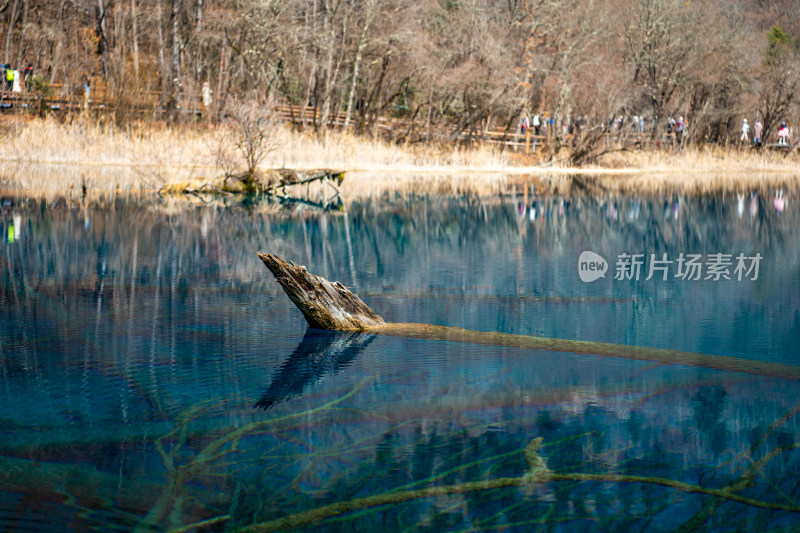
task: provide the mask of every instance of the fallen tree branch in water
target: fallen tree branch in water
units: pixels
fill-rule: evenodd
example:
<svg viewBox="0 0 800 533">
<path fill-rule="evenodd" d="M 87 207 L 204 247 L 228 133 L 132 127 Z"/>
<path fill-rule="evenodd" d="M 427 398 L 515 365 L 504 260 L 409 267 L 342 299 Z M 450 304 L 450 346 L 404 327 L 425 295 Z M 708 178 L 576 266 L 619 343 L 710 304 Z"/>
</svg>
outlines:
<svg viewBox="0 0 800 533">
<path fill-rule="evenodd" d="M 389 323 L 386 327 L 376 332 L 380 334 L 415 338 L 497 346 L 503 346 L 621 358 L 656 362 L 664 364 L 674 364 L 791 379 L 800 379 L 800 367 L 792 365 L 724 356 L 657 348 L 588 341 L 562 339 L 469 330 L 453 327 L 424 324 Z"/>
<path fill-rule="evenodd" d="M 200 412 L 204 405 L 200 405 L 187 410 L 176 418 L 174 428 L 168 433 L 155 440 L 155 446 L 166 470 L 165 482 L 161 492 L 155 503 L 133 531 L 148 531 L 161 526 L 164 519 L 169 516 L 180 517 L 186 496 L 187 484 L 191 476 L 201 474 L 208 465 L 230 453 L 238 451 L 238 444 L 243 437 L 252 435 L 262 430 L 275 427 L 278 423 L 297 418 L 301 418 L 333 408 L 359 392 L 370 379 L 365 378 L 353 387 L 350 391 L 319 406 L 308 410 L 250 423 L 217 438 L 208 443 L 187 462 L 180 462 L 187 438 L 189 424 Z M 173 437 L 178 437 L 168 453 L 163 446 L 163 441 Z M 228 515 L 213 518 L 214 523 L 229 519 Z M 173 525 L 171 529 L 184 530 L 182 525 Z"/>
<path fill-rule="evenodd" d="M 228 515 L 222 515 L 220 516 L 201 521 L 175 528 L 171 528 L 167 530 L 167 533 L 184 533 L 190 530 L 195 529 L 199 529 L 206 528 L 213 525 L 229 520 L 231 517 Z"/>
<path fill-rule="evenodd" d="M 324 278 L 309 273 L 305 267 L 289 263 L 273 254 L 257 254 L 273 274 L 289 297 L 301 311 L 310 327 L 330 330 L 353 331 L 368 331 L 378 334 L 434 340 L 524 348 L 658 362 L 664 364 L 675 364 L 789 379 L 800 379 L 800 366 L 725 356 L 639 346 L 478 331 L 428 324 L 398 323 L 388 323 L 339 282 L 332 283 Z"/>
<path fill-rule="evenodd" d="M 531 470 L 523 476 L 511 478 L 501 478 L 411 490 L 384 493 L 335 503 L 314 509 L 297 513 L 278 519 L 251 525 L 235 530 L 239 532 L 251 532 L 264 533 L 274 531 L 289 530 L 319 522 L 344 513 L 427 498 L 513 487 L 524 487 L 559 481 L 592 482 L 636 483 L 662 486 L 684 492 L 708 495 L 754 507 L 800 513 L 800 506 L 780 504 L 742 496 L 734 492 L 730 488 L 714 489 L 670 479 L 657 477 L 613 474 L 557 473 L 551 471 L 547 468 L 545 459 L 539 454 L 543 440 L 538 436 L 525 448 L 524 452 Z"/>
</svg>

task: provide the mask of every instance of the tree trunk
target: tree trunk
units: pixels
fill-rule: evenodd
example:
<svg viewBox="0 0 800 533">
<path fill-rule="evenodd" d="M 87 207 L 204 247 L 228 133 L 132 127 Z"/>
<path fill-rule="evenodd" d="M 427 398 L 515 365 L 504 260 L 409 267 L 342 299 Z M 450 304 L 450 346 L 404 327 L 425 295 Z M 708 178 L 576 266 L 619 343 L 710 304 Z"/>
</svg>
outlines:
<svg viewBox="0 0 800 533">
<path fill-rule="evenodd" d="M 289 297 L 301 311 L 310 327 L 329 330 L 358 331 L 378 329 L 386 325 L 384 320 L 339 282 L 332 283 L 322 277 L 311 274 L 304 267 L 289 263 L 271 254 L 257 254 L 273 274 Z"/>
<path fill-rule="evenodd" d="M 351 84 L 348 99 L 346 115 L 343 129 L 346 130 L 350 124 L 357 86 L 358 79 L 360 74 L 360 68 L 363 55 L 363 51 L 366 46 L 368 32 L 374 13 L 377 0 L 368 0 L 365 24 L 362 30 L 354 63 Z"/>
<path fill-rule="evenodd" d="M 332 8 L 329 1 L 326 0 L 323 30 L 328 39 L 325 45 L 327 53 L 324 70 L 325 71 L 321 121 L 320 126 L 323 131 L 327 128 L 330 112 L 332 93 L 335 82 L 333 70 L 335 47 L 335 28 L 334 24 L 335 8 Z"/>
<path fill-rule="evenodd" d="M 6 37 L 4 57 L 4 62 L 5 64 L 9 63 L 9 59 L 11 38 L 13 33 L 14 25 L 17 15 L 19 0 L 15 0 L 13 5 L 11 17 L 9 21 L 8 27 L 6 33 Z M 1 80 L 4 82 L 6 80 Z"/>
<path fill-rule="evenodd" d="M 23 11 L 20 31 L 19 38 L 19 42 L 16 62 L 14 65 L 21 71 L 23 70 L 24 52 L 25 52 L 24 41 L 28 20 L 28 12 L 29 4 L 28 0 L 23 0 Z"/>
<path fill-rule="evenodd" d="M 63 44 L 66 34 L 64 16 L 64 11 L 67 0 L 62 0 L 59 11 L 59 26 L 58 39 L 55 51 L 53 55 L 52 68 L 50 72 L 50 78 L 49 82 L 52 86 L 56 78 L 59 66 L 60 66 Z M 85 82 L 88 83 L 88 78 Z"/>
<path fill-rule="evenodd" d="M 172 6 L 170 15 L 171 59 L 170 63 L 169 90 L 169 98 L 167 106 L 167 114 L 170 122 L 176 121 L 181 90 L 180 83 L 181 76 L 180 61 L 181 48 L 180 35 L 180 15 L 182 4 L 182 0 L 172 0 Z"/>
<path fill-rule="evenodd" d="M 98 49 L 97 51 L 100 56 L 101 60 L 103 79 L 107 81 L 108 75 L 108 62 L 107 53 L 108 45 L 106 35 L 106 8 L 103 2 L 105 0 L 98 0 L 98 4 L 96 14 L 97 21 Z"/>
<path fill-rule="evenodd" d="M 197 82 L 201 81 L 205 79 L 203 70 L 202 49 L 200 38 L 203 26 L 203 14 L 204 0 L 197 0 L 195 22 L 196 47 L 195 70 L 194 75 Z"/>
<path fill-rule="evenodd" d="M 138 85 L 139 65 L 138 34 L 138 28 L 136 8 L 136 0 L 131 0 L 131 9 L 130 7 L 132 26 L 132 41 L 133 61 L 134 73 L 136 77 L 135 82 Z"/>
<path fill-rule="evenodd" d="M 166 92 L 168 85 L 168 81 L 169 75 L 165 59 L 164 51 L 163 22 L 163 14 L 161 1 L 156 2 L 157 8 L 158 41 L 159 53 L 158 51 L 161 83 L 160 92 L 160 105 L 164 104 L 166 100 Z M 161 111 L 159 107 L 159 114 Z"/>
<path fill-rule="evenodd" d="M 289 297 L 302 312 L 310 327 L 329 330 L 352 331 L 372 331 L 379 334 L 433 340 L 562 352 L 658 362 L 662 364 L 674 364 L 791 379 L 800 379 L 800 366 L 732 357 L 639 346 L 540 337 L 492 332 L 474 331 L 460 328 L 427 324 L 401 323 L 387 323 L 361 300 L 338 282 L 332 283 L 324 278 L 309 273 L 305 267 L 289 263 L 271 254 L 263 255 L 259 253 L 259 257 L 273 274 Z"/>
<path fill-rule="evenodd" d="M 216 100 L 216 106 L 215 119 L 218 121 L 221 117 L 223 112 L 226 99 L 226 93 L 223 93 L 223 83 L 226 60 L 226 39 L 223 39 L 221 43 L 219 66 L 215 100 Z"/>
</svg>

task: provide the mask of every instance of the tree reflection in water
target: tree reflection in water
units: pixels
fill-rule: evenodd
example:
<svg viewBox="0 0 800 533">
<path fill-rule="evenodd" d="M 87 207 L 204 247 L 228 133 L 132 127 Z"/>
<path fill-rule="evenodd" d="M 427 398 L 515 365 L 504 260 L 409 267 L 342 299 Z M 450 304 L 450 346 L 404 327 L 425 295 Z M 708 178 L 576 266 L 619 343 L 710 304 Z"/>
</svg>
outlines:
<svg viewBox="0 0 800 533">
<path fill-rule="evenodd" d="M 328 376 L 334 376 L 356 359 L 361 352 L 373 341 L 374 335 L 366 333 L 352 332 L 335 332 L 308 328 L 301 342 L 286 361 L 274 372 L 271 384 L 254 406 L 268 409 L 276 404 L 301 395 L 306 388 Z"/>
</svg>

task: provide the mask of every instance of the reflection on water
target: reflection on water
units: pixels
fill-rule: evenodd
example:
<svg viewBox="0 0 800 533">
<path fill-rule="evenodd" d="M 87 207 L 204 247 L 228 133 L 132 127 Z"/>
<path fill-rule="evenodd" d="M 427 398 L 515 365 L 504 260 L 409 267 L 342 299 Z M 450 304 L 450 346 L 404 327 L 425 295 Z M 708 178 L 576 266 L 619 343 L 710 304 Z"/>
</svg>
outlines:
<svg viewBox="0 0 800 533">
<path fill-rule="evenodd" d="M 800 524 L 799 384 L 796 380 L 616 358 L 411 338 L 306 330 L 302 317 L 254 254 L 257 250 L 273 252 L 350 287 L 387 320 L 458 326 L 470 329 L 660 347 L 796 365 L 800 328 L 798 212 L 792 198 L 754 195 L 713 198 L 598 196 L 536 196 L 496 199 L 419 197 L 351 204 L 344 213 L 200 207 L 173 212 L 118 201 L 102 208 L 82 204 L 0 203 L 0 472 L 0 530 L 130 530 L 136 527 L 182 530 L 196 522 L 217 530 L 237 529 L 345 501 L 344 513 L 293 518 L 296 529 L 559 530 L 696 530 L 796 529 Z M 759 253 L 764 257 L 757 281 L 658 279 L 579 281 L 576 262 L 584 249 L 612 258 L 622 253 L 669 254 Z"/>
<path fill-rule="evenodd" d="M 275 371 L 270 385 L 255 405 L 267 409 L 282 401 L 301 395 L 306 388 L 329 375 L 335 375 L 353 361 L 374 339 L 374 335 L 356 332 L 332 332 L 308 328 L 301 342 L 286 361 Z"/>
</svg>

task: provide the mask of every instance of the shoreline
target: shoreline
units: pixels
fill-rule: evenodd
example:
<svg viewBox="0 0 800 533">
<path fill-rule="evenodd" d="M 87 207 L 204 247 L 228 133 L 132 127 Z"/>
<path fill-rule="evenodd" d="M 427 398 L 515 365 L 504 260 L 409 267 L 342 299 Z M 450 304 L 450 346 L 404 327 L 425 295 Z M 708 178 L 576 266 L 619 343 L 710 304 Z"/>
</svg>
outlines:
<svg viewBox="0 0 800 533">
<path fill-rule="evenodd" d="M 535 157 L 514 152 L 456 146 L 398 145 L 335 131 L 317 136 L 280 127 L 272 130 L 258 169 L 289 169 L 301 171 L 332 169 L 346 171 L 340 194 L 345 200 L 389 193 L 471 194 L 481 196 L 510 193 L 525 187 L 564 194 L 574 189 L 595 194 L 648 194 L 665 192 L 692 195 L 705 195 L 800 190 L 800 162 L 797 155 L 713 147 L 691 148 L 678 151 L 618 152 L 607 153 L 598 165 L 576 168 L 560 166 L 559 161 L 538 164 Z M 242 169 L 242 158 L 232 143 L 233 127 L 160 129 L 144 126 L 137 130 L 121 130 L 84 121 L 60 123 L 47 119 L 6 123 L 4 136 L 0 137 L 0 154 L 15 154 L 1 158 L 0 188 L 34 196 L 65 196 L 85 187 L 101 194 L 156 193 L 166 186 L 213 181 Z"/>
<path fill-rule="evenodd" d="M 764 171 L 711 172 L 700 170 L 691 172 L 673 171 L 641 171 L 637 169 L 533 169 L 518 168 L 496 170 L 419 168 L 412 169 L 348 170 L 339 189 L 339 196 L 344 203 L 393 196 L 426 195 L 486 197 L 540 195 L 565 195 L 582 194 L 596 196 L 621 195 L 636 196 L 680 195 L 690 197 L 706 197 L 757 193 L 762 196 L 771 196 L 780 192 L 788 197 L 800 196 L 800 172 Z M 51 200 L 62 198 L 80 198 L 87 195 L 93 198 L 150 197 L 186 197 L 187 193 L 167 192 L 164 188 L 192 184 L 191 189 L 197 189 L 200 184 L 213 183 L 217 177 L 198 177 L 198 170 L 216 170 L 211 166 L 166 167 L 158 165 L 95 164 L 91 166 L 71 163 L 28 163 L 14 168 L 14 178 L 0 177 L 0 195 Z M 290 186 L 290 195 L 314 197 L 324 190 L 322 185 L 312 184 L 310 190 L 303 186 Z"/>
<path fill-rule="evenodd" d="M 565 167 L 545 165 L 535 165 L 519 166 L 511 164 L 501 166 L 427 165 L 402 165 L 374 164 L 341 169 L 339 165 L 296 164 L 291 166 L 269 166 L 259 165 L 258 170 L 265 171 L 285 168 L 300 171 L 310 171 L 323 168 L 342 170 L 348 174 L 365 174 L 386 173 L 440 175 L 457 174 L 495 174 L 512 176 L 527 175 L 660 175 L 729 173 L 752 172 L 770 174 L 788 174 L 797 173 L 800 177 L 800 163 L 795 169 L 772 166 L 743 168 L 731 165 L 724 165 L 702 168 L 679 168 L 667 169 L 660 166 L 621 167 Z M 95 168 L 117 168 L 134 170 L 140 168 L 167 168 L 177 170 L 201 169 L 222 172 L 221 168 L 214 164 L 202 163 L 157 163 L 113 161 L 72 160 L 44 159 L 40 160 L 4 157 L 0 157 L 0 162 L 20 166 L 41 166 Z"/>
</svg>

